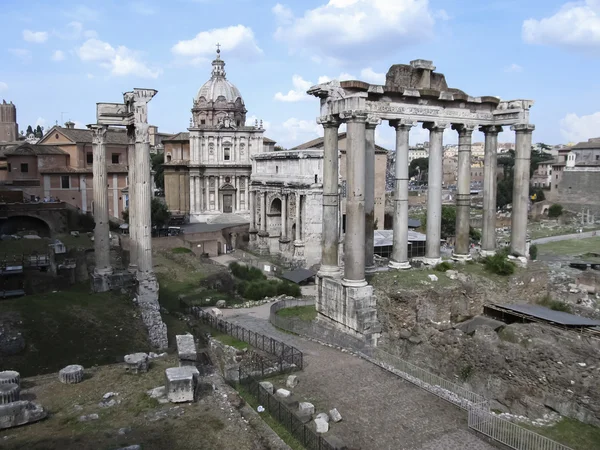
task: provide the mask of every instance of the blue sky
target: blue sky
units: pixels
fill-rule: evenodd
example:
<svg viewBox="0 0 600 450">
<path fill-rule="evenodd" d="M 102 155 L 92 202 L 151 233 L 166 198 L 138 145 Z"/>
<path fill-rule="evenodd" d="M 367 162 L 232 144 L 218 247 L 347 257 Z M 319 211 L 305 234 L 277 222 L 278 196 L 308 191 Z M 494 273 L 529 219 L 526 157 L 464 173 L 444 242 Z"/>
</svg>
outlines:
<svg viewBox="0 0 600 450">
<path fill-rule="evenodd" d="M 154 88 L 160 91 L 150 104 L 150 122 L 166 132 L 184 131 L 188 125 L 193 96 L 209 77 L 216 41 L 221 43 L 228 78 L 241 90 L 251 120 L 263 119 L 267 135 L 288 148 L 322 134 L 314 119 L 318 114 L 318 100 L 303 94 L 307 87 L 321 80 L 337 78 L 353 78 L 381 84 L 390 65 L 421 58 L 433 60 L 438 72 L 444 73 L 449 85 L 473 95 L 495 95 L 507 99 L 526 98 L 535 100 L 530 119 L 537 126 L 533 141 L 557 144 L 600 136 L 600 0 L 589 0 L 567 3 L 562 0 L 469 0 L 289 0 L 285 1 L 243 0 L 168 0 L 42 1 L 1 0 L 0 17 L 0 96 L 17 104 L 20 128 L 39 123 L 47 127 L 71 119 L 81 126 L 95 121 L 95 102 L 122 102 L 122 93 L 134 87 Z M 393 149 L 394 136 L 386 122 L 377 129 L 377 143 Z M 413 143 L 428 139 L 425 130 L 414 128 L 410 135 Z M 456 143 L 456 132 L 448 131 L 444 141 Z M 499 136 L 501 141 L 513 140 L 513 133 L 506 131 Z"/>
</svg>

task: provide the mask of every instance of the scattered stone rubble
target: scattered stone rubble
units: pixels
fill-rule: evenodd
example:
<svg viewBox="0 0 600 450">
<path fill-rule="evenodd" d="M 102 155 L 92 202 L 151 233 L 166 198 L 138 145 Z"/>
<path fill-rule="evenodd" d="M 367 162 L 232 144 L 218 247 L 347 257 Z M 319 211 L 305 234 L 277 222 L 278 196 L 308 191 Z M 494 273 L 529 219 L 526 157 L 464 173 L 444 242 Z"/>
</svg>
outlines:
<svg viewBox="0 0 600 450">
<path fill-rule="evenodd" d="M 196 367 L 188 366 L 181 367 L 167 368 L 165 372 L 166 380 L 166 390 L 168 400 L 173 403 L 188 402 L 192 402 L 196 400 L 196 388 L 198 383 L 199 373 L 198 369 Z"/>
<path fill-rule="evenodd" d="M 136 353 L 127 355 L 123 358 L 126 364 L 126 369 L 131 372 L 135 374 L 142 373 L 146 373 L 148 370 L 148 354 L 140 352 L 141 353 Z"/>
<path fill-rule="evenodd" d="M 0 408 L 0 429 L 5 429 L 36 422 L 43 419 L 47 416 L 47 412 L 39 404 L 29 401 L 20 400 L 20 376 L 18 372 L 12 371 L 0 372 Z"/>
<path fill-rule="evenodd" d="M 75 384 L 79 383 L 83 380 L 84 374 L 84 368 L 80 365 L 69 365 L 59 371 L 59 379 L 62 383 L 67 384 Z"/>
<path fill-rule="evenodd" d="M 184 335 L 177 335 L 176 338 L 179 361 L 179 366 L 195 366 L 198 358 L 197 353 L 196 345 L 194 340 L 194 336 L 190 334 Z"/>
</svg>

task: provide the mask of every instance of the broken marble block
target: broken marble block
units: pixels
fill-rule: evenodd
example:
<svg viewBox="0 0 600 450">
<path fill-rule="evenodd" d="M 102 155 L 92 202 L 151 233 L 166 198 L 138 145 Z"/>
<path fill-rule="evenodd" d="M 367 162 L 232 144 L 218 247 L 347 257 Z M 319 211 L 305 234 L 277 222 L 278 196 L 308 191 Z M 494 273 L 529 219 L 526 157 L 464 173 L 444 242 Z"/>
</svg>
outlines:
<svg viewBox="0 0 600 450">
<path fill-rule="evenodd" d="M 318 416 L 314 421 L 315 422 L 316 430 L 317 433 L 325 433 L 329 431 L 329 425 L 328 421 L 323 418 Z"/>
<path fill-rule="evenodd" d="M 290 389 L 292 389 L 296 387 L 298 385 L 299 381 L 297 376 L 295 375 L 289 375 L 286 381 L 286 387 Z"/>
<path fill-rule="evenodd" d="M 315 409 L 313 404 L 306 402 L 301 402 L 300 401 L 298 410 L 300 414 L 307 414 L 311 415 L 314 414 Z"/>
<path fill-rule="evenodd" d="M 329 418 L 328 414 L 323 412 L 318 414 L 317 415 L 315 419 L 319 419 L 323 420 L 327 422 L 329 422 Z"/>
<path fill-rule="evenodd" d="M 0 429 L 4 429 L 23 425 L 41 420 L 47 416 L 47 412 L 38 404 L 28 401 L 16 401 L 11 403 L 3 405 L 0 405 Z"/>
<path fill-rule="evenodd" d="M 166 378 L 166 385 L 167 397 L 169 401 L 174 403 L 185 402 L 193 402 L 195 398 L 196 387 L 198 382 L 199 372 L 197 368 L 189 366 L 182 367 L 167 368 L 165 372 Z"/>
<path fill-rule="evenodd" d="M 67 384 L 74 384 L 79 383 L 83 380 L 84 372 L 84 368 L 80 365 L 69 365 L 59 371 L 59 379 L 62 383 Z"/>
<path fill-rule="evenodd" d="M 15 384 L 20 385 L 20 376 L 19 372 L 10 370 L 6 370 L 8 371 L 1 371 L 0 374 L 0 384 L 14 383 Z"/>
<path fill-rule="evenodd" d="M 269 382 L 263 381 L 264 382 L 259 382 L 259 385 L 269 393 L 272 394 L 274 393 L 274 389 L 273 384 Z"/>
<path fill-rule="evenodd" d="M 291 396 L 291 392 L 289 390 L 283 389 L 277 389 L 276 394 L 276 396 L 282 398 L 286 398 Z"/>
<path fill-rule="evenodd" d="M 341 421 L 342 420 L 342 416 L 341 415 L 336 408 L 334 408 L 329 411 L 329 416 L 332 421 L 336 423 Z"/>
<path fill-rule="evenodd" d="M 8 404 L 19 400 L 20 388 L 18 384 L 12 383 L 6 383 L 1 385 L 0 386 L 0 405 L 4 404 Z"/>
<path fill-rule="evenodd" d="M 148 371 L 148 355 L 145 353 L 135 353 L 124 356 L 124 360 L 126 364 L 126 369 L 134 373 L 144 373 Z"/>
<path fill-rule="evenodd" d="M 197 359 L 197 352 L 195 343 L 193 335 L 189 334 L 184 335 L 177 335 L 176 338 L 179 361 L 180 366 L 195 366 Z"/>
</svg>

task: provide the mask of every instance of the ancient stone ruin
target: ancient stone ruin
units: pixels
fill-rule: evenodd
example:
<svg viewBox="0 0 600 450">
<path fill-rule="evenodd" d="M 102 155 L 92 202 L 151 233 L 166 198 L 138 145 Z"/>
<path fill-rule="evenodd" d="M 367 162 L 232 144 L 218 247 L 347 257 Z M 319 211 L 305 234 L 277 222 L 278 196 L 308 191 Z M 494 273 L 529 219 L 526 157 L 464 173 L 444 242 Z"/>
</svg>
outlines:
<svg viewBox="0 0 600 450">
<path fill-rule="evenodd" d="M 473 97 L 458 89 L 448 87 L 444 75 L 436 72 L 431 61 L 416 60 L 407 65 L 394 65 L 389 69 L 384 86 L 358 81 L 332 81 L 311 87 L 307 93 L 320 98 L 321 107 L 318 121 L 324 128 L 322 263 L 318 275 L 318 296 L 316 306 L 321 318 L 375 346 L 381 330 L 377 317 L 373 289 L 365 280 L 365 267 L 372 265 L 373 258 L 374 140 L 376 127 L 385 119 L 396 129 L 396 177 L 393 233 L 394 243 L 390 266 L 397 269 L 411 268 L 408 258 L 408 154 L 410 129 L 420 121 L 430 134 L 426 253 L 424 263 L 434 265 L 441 262 L 440 243 L 441 234 L 443 131 L 450 126 L 459 134 L 459 149 L 456 242 L 455 260 L 469 260 L 470 161 L 472 132 L 477 126 L 485 135 L 485 169 L 482 253 L 487 255 L 495 253 L 496 188 L 496 159 L 497 137 L 503 126 L 510 126 L 516 133 L 516 159 L 514 174 L 511 250 L 514 255 L 527 256 L 526 238 L 530 158 L 533 126 L 529 124 L 529 110 L 534 102 L 530 100 L 503 101 L 493 96 Z M 347 125 L 346 196 L 347 200 L 343 271 L 339 263 L 338 127 L 343 123 Z"/>
<path fill-rule="evenodd" d="M 10 428 L 35 422 L 43 419 L 47 416 L 47 412 L 38 404 L 33 402 L 20 399 L 21 390 L 20 383 L 20 375 L 18 372 L 9 370 L 0 372 L 0 429 Z"/>
<path fill-rule="evenodd" d="M 107 126 L 126 126 L 129 141 L 128 152 L 130 259 L 129 271 L 135 276 L 137 284 L 136 300 L 141 311 L 142 319 L 148 330 L 150 343 L 157 348 L 166 348 L 168 343 L 166 326 L 162 320 L 158 300 L 158 282 L 153 270 L 151 234 L 151 204 L 152 192 L 148 114 L 148 104 L 158 91 L 151 89 L 135 89 L 122 95 L 125 103 L 97 103 L 97 124 L 88 126 L 94 131 L 93 151 L 94 215 L 96 226 L 94 233 L 94 246 L 96 262 L 96 268 L 93 275 L 93 287 L 96 292 L 108 291 L 120 277 L 116 277 L 110 264 L 109 251 L 108 193 L 106 187 L 107 174 L 105 140 Z"/>
</svg>

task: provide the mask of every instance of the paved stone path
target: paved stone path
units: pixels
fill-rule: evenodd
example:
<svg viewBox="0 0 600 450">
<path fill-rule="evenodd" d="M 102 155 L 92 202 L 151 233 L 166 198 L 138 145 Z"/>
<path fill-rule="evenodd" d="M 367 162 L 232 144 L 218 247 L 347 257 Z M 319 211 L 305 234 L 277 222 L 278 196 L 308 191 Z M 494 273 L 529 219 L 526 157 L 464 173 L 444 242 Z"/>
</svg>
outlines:
<svg viewBox="0 0 600 450">
<path fill-rule="evenodd" d="M 366 361 L 354 356 L 278 330 L 268 322 L 270 304 L 258 307 L 245 310 L 222 310 L 228 320 L 255 331 L 271 336 L 297 348 L 304 352 L 304 370 L 298 374 L 300 383 L 293 391 L 300 401 L 306 400 L 314 404 L 318 412 L 325 411 L 337 407 L 343 417 L 342 422 L 331 426 L 330 433 L 342 438 L 347 445 L 366 450 L 488 450 L 495 449 L 467 430 L 467 413 L 392 374 Z"/>
<path fill-rule="evenodd" d="M 565 240 L 579 239 L 583 239 L 598 236 L 600 236 L 600 232 L 596 231 L 589 231 L 580 233 L 573 234 L 553 236 L 535 239 L 531 243 L 536 245 Z"/>
</svg>

